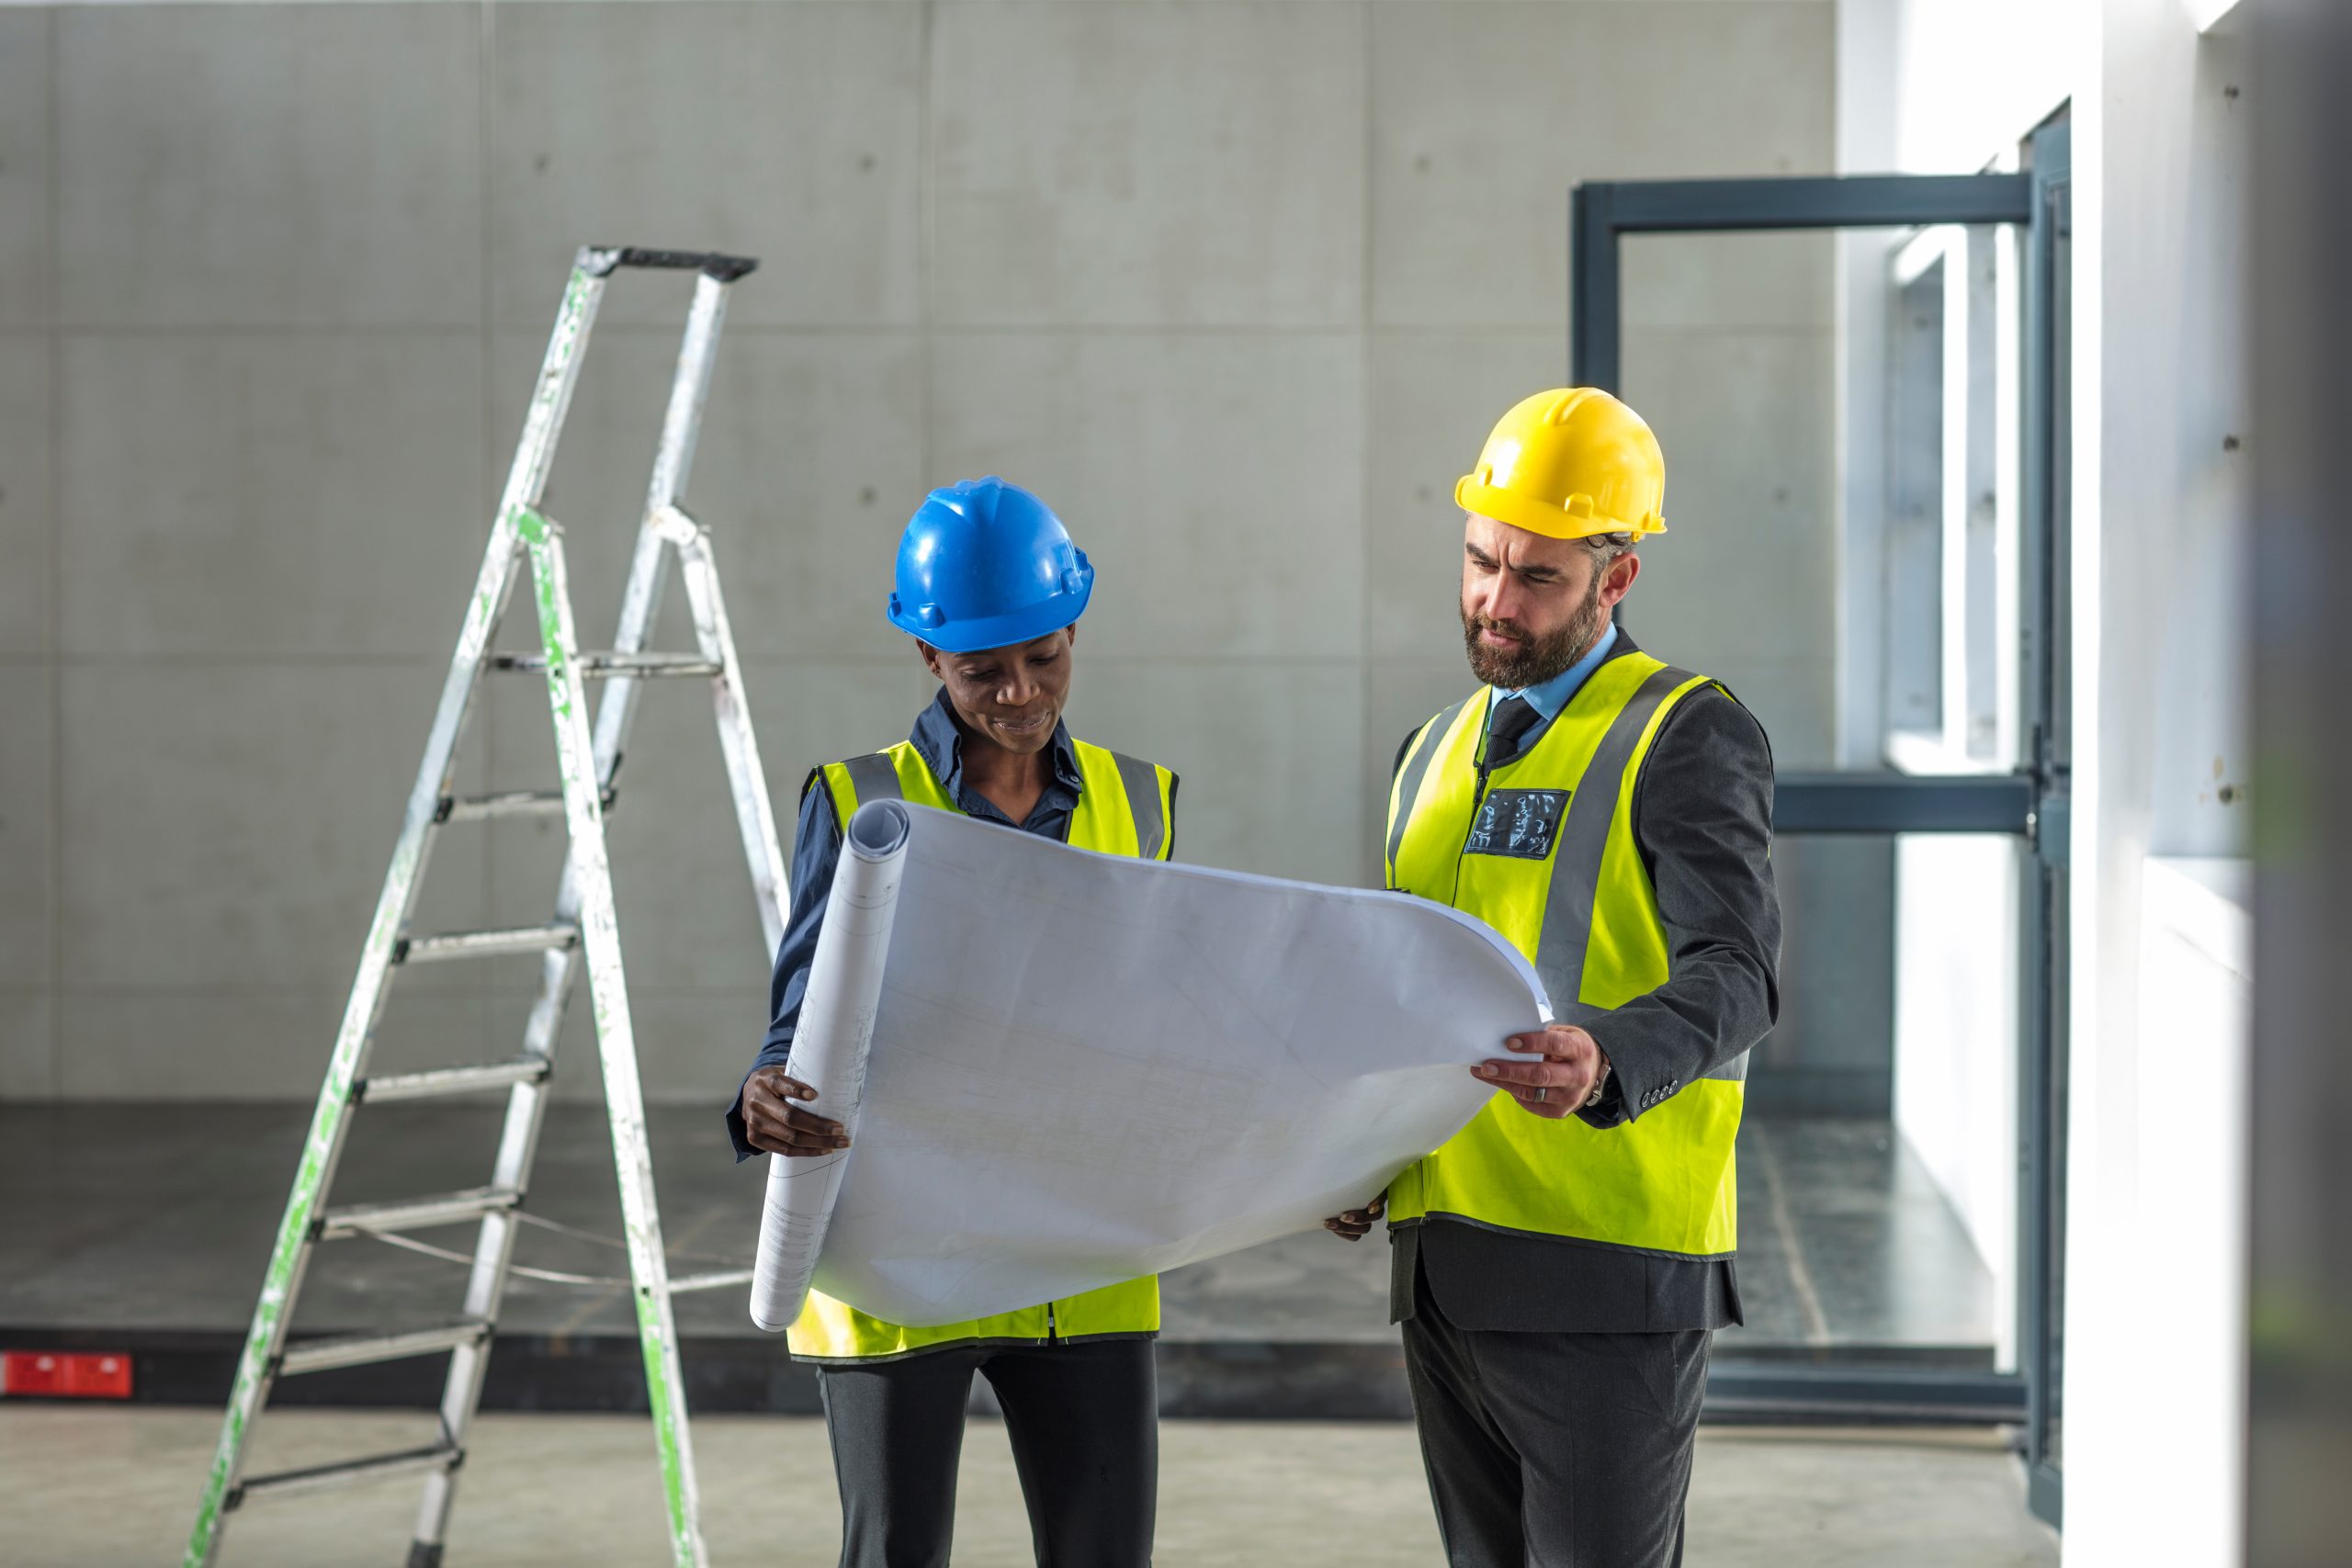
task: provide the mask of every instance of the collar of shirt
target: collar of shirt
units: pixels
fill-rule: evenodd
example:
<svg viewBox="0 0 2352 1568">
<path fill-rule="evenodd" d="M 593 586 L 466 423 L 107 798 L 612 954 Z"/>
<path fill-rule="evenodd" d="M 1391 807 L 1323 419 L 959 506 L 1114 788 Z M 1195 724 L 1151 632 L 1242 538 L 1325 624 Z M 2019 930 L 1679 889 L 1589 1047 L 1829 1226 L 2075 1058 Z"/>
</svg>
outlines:
<svg viewBox="0 0 2352 1568">
<path fill-rule="evenodd" d="M 1584 682 L 1610 655 L 1620 637 L 1613 621 L 1591 648 L 1568 669 L 1547 682 L 1530 687 L 1508 691 L 1498 689 L 1489 709 L 1489 722 L 1501 703 L 1514 696 L 1525 698 L 1545 724 L 1556 718 Z"/>
<path fill-rule="evenodd" d="M 963 730 L 943 685 L 929 706 L 916 719 L 909 739 L 945 792 L 967 816 L 1001 822 L 1008 820 L 995 806 L 965 784 L 962 762 Z M 1054 773 L 1031 819 L 1055 821 L 1075 809 L 1082 788 L 1082 776 L 1067 725 L 1057 721 L 1051 743 Z"/>
</svg>

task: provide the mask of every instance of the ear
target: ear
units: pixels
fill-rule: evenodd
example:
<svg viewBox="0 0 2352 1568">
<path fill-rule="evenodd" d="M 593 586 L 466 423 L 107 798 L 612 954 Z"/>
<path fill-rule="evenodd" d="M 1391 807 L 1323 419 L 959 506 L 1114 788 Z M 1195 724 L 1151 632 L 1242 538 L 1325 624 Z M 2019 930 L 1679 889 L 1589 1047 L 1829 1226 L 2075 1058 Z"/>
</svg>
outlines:
<svg viewBox="0 0 2352 1568">
<path fill-rule="evenodd" d="M 926 669 L 934 679 L 944 680 L 942 668 L 943 655 L 940 650 L 918 638 L 916 644 L 920 656 Z"/>
<path fill-rule="evenodd" d="M 1642 562 L 1637 553 L 1627 553 L 1612 560 L 1605 570 L 1599 595 L 1600 604 L 1611 609 L 1629 592 L 1641 571 Z"/>
<path fill-rule="evenodd" d="M 1069 646 L 1074 646 L 1078 637 L 1078 626 L 1076 622 L 1064 628 L 1066 634 L 1067 641 Z"/>
</svg>

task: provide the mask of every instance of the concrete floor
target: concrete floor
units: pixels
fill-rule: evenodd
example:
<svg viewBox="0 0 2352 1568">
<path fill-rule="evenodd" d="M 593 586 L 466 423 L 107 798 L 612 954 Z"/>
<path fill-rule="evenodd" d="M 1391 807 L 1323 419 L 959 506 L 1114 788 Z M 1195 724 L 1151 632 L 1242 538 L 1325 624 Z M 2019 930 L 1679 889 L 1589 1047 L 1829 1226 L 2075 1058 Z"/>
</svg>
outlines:
<svg viewBox="0 0 2352 1568">
<path fill-rule="evenodd" d="M 0 1327 L 213 1331 L 242 1338 L 308 1122 L 308 1105 L 130 1107 L 0 1105 L 0 1186 L 13 1200 L 0 1218 Z M 1747 1324 L 1716 1341 L 1717 1359 L 1787 1351 L 1883 1353 L 1894 1348 L 1990 1362 L 1992 1282 L 1953 1213 L 1917 1161 L 1882 1121 L 1756 1117 L 1742 1127 L 1739 1278 Z M 1174 1341 L 1393 1343 L 1386 1317 L 1387 1248 L 1376 1242 L 1349 1247 L 1317 1231 L 1176 1271 L 1163 1279 L 1166 1337 Z M 763 1166 L 733 1163 L 718 1110 L 653 1107 L 650 1119 L 667 1236 L 673 1253 L 700 1269 L 749 1260 L 757 1226 Z M 334 1191 L 339 1203 L 442 1190 L 485 1179 L 498 1109 L 393 1106 L 360 1118 Z M 310 1270 L 296 1323 L 305 1332 L 437 1322 L 451 1311 L 460 1281 L 448 1265 L 364 1242 L 324 1248 Z M 562 1104 L 553 1109 L 529 1198 L 532 1213 L 605 1235 L 619 1231 L 607 1131 L 598 1108 Z M 632 1331 L 625 1290 L 582 1291 L 517 1279 L 509 1290 L 503 1330 L 569 1335 Z M 560 1270 L 606 1275 L 625 1267 L 616 1252 L 533 1231 L 522 1242 L 522 1260 Z M 747 1333 L 741 1290 L 681 1297 L 677 1319 L 687 1337 Z M 153 1130 L 138 1161 L 124 1161 L 116 1131 L 126 1116 Z M 168 1191 L 145 1177 L 157 1167 L 179 1173 Z M 430 1238 L 463 1249 L 470 1240 L 453 1230 Z"/>
<path fill-rule="evenodd" d="M 1691 1503 L 1688 1561 L 1697 1568 L 1838 1567 L 2018 1568 L 2058 1562 L 2056 1539 L 2027 1515 L 2016 1463 L 1995 1433 L 1703 1428 Z M 1427 1568 L 1439 1555 L 1410 1428 L 1400 1424 L 1164 1423 L 1159 1564 L 1347 1563 L 1352 1568 Z M 175 1560 L 218 1427 L 213 1413 L 196 1410 L 0 1406 L 0 1539 L 10 1568 L 129 1568 Z M 447 1553 L 452 1568 L 547 1568 L 667 1562 L 648 1426 L 641 1418 L 492 1415 L 478 1425 Z M 802 1419 L 708 1416 L 695 1423 L 707 1539 L 714 1565 L 827 1568 L 837 1548 L 837 1511 L 821 1423 Z M 223 1568 L 401 1562 L 416 1497 L 413 1483 L 387 1483 L 364 1491 L 280 1500 L 239 1517 Z M 1024 1517 L 1000 1424 L 976 1419 L 967 1438 L 956 1562 L 964 1568 L 1012 1568 L 1031 1562 Z M 292 1410 L 265 1422 L 256 1457 L 265 1465 L 390 1447 L 419 1438 L 421 1416 Z"/>
</svg>

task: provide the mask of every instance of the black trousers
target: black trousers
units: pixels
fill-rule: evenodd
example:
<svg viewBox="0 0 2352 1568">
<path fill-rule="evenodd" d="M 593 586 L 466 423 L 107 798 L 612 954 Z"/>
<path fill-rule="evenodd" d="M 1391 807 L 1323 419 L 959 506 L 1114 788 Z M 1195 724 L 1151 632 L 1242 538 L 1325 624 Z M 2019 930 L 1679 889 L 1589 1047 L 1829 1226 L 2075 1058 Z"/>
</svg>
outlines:
<svg viewBox="0 0 2352 1568">
<path fill-rule="evenodd" d="M 1677 1568 L 1682 1558 L 1683 1518 L 1711 1335 L 1708 1331 L 1612 1334 L 1462 1330 L 1443 1317 L 1423 1278 L 1417 1278 L 1416 1314 L 1402 1325 L 1408 1378 L 1424 1460 L 1449 1568 Z"/>
<path fill-rule="evenodd" d="M 822 1365 L 818 1371 L 844 1517 L 841 1568 L 944 1568 L 950 1558 L 958 1462 L 972 1376 L 976 1371 L 990 1382 L 1002 1413 L 1023 1494 L 1039 1568 L 1148 1568 L 1153 1537 L 1157 1471 L 1157 1398 L 1152 1342 L 1146 1337 L 1030 1345 L 952 1347 L 888 1362 Z"/>
</svg>

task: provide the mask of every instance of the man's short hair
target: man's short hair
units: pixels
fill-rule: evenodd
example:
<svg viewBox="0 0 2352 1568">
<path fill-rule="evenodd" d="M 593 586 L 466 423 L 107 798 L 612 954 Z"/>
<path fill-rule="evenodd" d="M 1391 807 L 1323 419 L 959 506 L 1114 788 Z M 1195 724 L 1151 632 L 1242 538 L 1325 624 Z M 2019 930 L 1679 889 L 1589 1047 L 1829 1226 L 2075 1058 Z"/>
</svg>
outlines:
<svg viewBox="0 0 2352 1568">
<path fill-rule="evenodd" d="M 1605 570 L 1621 557 L 1634 552 L 1638 543 L 1637 536 L 1628 531 L 1587 536 L 1583 542 L 1596 554 L 1596 570 Z"/>
</svg>

